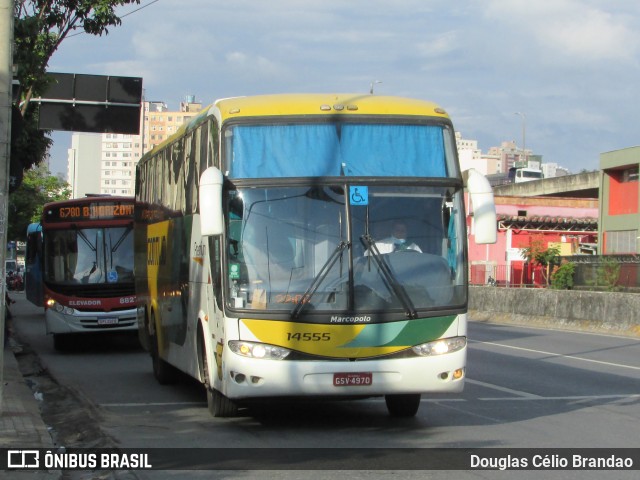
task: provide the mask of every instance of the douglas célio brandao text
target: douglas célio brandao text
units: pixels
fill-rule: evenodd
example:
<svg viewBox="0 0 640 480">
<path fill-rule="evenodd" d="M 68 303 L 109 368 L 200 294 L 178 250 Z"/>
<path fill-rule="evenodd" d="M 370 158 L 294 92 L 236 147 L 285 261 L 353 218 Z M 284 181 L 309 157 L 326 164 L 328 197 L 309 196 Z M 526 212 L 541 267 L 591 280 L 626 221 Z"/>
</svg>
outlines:
<svg viewBox="0 0 640 480">
<path fill-rule="evenodd" d="M 470 469 L 512 470 L 523 469 L 532 470 L 539 469 L 543 470 L 548 469 L 596 469 L 635 469 L 634 458 L 619 456 L 613 454 L 602 456 L 586 456 L 582 454 L 570 454 L 566 455 L 554 454 L 537 454 L 529 456 L 520 456 L 508 454 L 503 456 L 484 456 L 476 454 L 470 454 Z"/>
</svg>

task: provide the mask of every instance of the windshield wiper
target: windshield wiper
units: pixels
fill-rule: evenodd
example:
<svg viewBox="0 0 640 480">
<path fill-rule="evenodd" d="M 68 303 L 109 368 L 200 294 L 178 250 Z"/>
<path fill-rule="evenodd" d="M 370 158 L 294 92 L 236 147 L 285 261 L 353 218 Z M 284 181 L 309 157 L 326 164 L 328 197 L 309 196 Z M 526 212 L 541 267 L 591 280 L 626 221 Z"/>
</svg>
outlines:
<svg viewBox="0 0 640 480">
<path fill-rule="evenodd" d="M 345 248 L 349 247 L 349 242 L 341 241 L 337 246 L 324 264 L 307 289 L 297 303 L 291 314 L 293 318 L 297 318 L 304 307 L 310 300 L 313 295 L 317 290 L 332 268 Z"/>
<path fill-rule="evenodd" d="M 119 248 L 122 244 L 128 235 L 132 231 L 132 227 L 127 227 L 120 237 L 118 239 L 114 246 L 111 234 L 113 233 L 110 229 L 109 233 L 110 253 L 109 257 L 110 259 L 111 268 L 113 268 L 113 260 L 114 254 Z"/>
<path fill-rule="evenodd" d="M 82 230 L 78 229 L 77 231 L 76 229 L 77 234 L 87 245 L 92 252 L 96 252 L 97 250 L 97 244 L 95 245 L 91 243 L 91 242 L 86 236 Z"/>
<path fill-rule="evenodd" d="M 382 257 L 370 234 L 365 234 L 360 237 L 366 249 L 371 254 L 368 256 L 373 258 L 387 283 L 402 304 L 403 307 L 408 318 L 417 318 L 417 313 L 415 307 L 405 289 L 398 281 L 396 277 L 385 261 Z"/>
<path fill-rule="evenodd" d="M 114 253 L 120 246 L 132 230 L 132 227 L 127 227 L 117 241 L 115 245 L 111 247 L 111 253 Z M 109 232 L 110 243 L 111 242 L 112 244 L 111 233 L 113 232 Z"/>
</svg>

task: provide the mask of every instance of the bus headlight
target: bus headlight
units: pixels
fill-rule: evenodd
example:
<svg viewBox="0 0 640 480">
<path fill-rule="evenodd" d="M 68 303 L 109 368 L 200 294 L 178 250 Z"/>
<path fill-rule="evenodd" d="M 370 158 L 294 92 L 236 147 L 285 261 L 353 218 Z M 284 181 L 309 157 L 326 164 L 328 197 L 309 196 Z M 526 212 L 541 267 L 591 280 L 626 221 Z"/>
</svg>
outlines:
<svg viewBox="0 0 640 480">
<path fill-rule="evenodd" d="M 46 302 L 46 307 L 50 309 L 52 309 L 59 313 L 67 315 L 74 315 L 76 311 L 72 308 L 64 306 L 53 299 L 49 298 Z"/>
<path fill-rule="evenodd" d="M 466 337 L 452 337 L 426 343 L 412 347 L 412 349 L 417 355 L 424 356 L 430 356 L 439 355 L 456 352 L 464 348 L 467 343 Z"/>
<path fill-rule="evenodd" d="M 285 348 L 267 344 L 232 340 L 228 344 L 231 351 L 239 355 L 250 358 L 276 360 L 282 360 L 288 356 L 291 351 Z"/>
</svg>

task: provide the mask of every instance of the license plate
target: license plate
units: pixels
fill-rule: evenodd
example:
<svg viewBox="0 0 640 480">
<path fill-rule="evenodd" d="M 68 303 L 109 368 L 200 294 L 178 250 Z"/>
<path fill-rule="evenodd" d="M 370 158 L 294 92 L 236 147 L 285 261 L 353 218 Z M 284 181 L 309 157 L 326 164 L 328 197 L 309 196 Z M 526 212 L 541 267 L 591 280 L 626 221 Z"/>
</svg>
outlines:
<svg viewBox="0 0 640 480">
<path fill-rule="evenodd" d="M 99 325 L 113 325 L 118 323 L 118 318 L 114 318 L 108 317 L 110 318 L 99 318 L 97 322 L 98 324 Z"/>
<path fill-rule="evenodd" d="M 333 386 L 368 386 L 372 385 L 372 372 L 360 372 L 358 373 L 334 373 L 333 380 Z"/>
</svg>

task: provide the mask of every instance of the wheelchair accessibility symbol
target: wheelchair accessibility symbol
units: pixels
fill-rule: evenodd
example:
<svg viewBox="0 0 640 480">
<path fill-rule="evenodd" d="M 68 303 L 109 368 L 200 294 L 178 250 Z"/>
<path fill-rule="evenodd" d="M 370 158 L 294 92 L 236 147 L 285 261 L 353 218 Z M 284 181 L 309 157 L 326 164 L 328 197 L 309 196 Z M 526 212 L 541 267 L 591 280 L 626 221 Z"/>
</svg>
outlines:
<svg viewBox="0 0 640 480">
<path fill-rule="evenodd" d="M 364 205 L 364 206 L 368 205 L 368 186 L 350 186 L 350 197 L 351 205 Z"/>
</svg>

